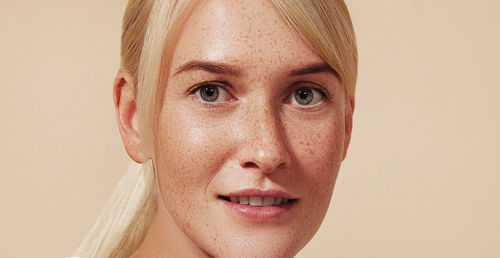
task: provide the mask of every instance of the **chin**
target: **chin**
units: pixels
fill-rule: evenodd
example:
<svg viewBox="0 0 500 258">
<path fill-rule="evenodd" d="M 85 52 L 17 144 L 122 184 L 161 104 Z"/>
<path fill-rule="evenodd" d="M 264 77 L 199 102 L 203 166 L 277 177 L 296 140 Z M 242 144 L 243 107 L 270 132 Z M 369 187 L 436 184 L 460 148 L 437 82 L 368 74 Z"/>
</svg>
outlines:
<svg viewBox="0 0 500 258">
<path fill-rule="evenodd" d="M 303 239 L 303 236 L 295 235 L 297 238 L 290 237 L 290 235 L 280 234 L 262 236 L 261 233 L 254 232 L 254 236 L 238 237 L 232 237 L 224 240 L 224 244 L 217 246 L 220 248 L 210 255 L 217 257 L 294 257 L 306 244 L 310 240 L 309 236 L 307 239 Z M 221 245 L 225 247 L 224 249 L 220 249 Z"/>
<path fill-rule="evenodd" d="M 200 241 L 205 243 L 207 248 L 203 248 L 212 256 L 219 257 L 293 257 L 309 242 L 318 229 L 322 221 L 324 212 L 319 212 L 310 214 L 300 207 L 300 201 L 289 204 L 288 212 L 279 217 L 267 217 L 261 218 L 249 217 L 241 214 L 239 210 L 234 213 L 224 208 L 213 214 L 213 218 L 216 222 L 211 224 L 207 233 L 210 237 L 198 235 Z M 220 205 L 227 205 L 224 202 Z M 205 242 L 208 237 L 209 241 Z"/>
</svg>

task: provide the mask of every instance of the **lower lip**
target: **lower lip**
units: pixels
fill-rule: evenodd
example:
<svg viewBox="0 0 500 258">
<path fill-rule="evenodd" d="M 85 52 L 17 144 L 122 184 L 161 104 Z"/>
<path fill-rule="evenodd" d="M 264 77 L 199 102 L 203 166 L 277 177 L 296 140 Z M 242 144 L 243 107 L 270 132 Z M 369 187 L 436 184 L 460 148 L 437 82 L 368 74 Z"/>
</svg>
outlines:
<svg viewBox="0 0 500 258">
<path fill-rule="evenodd" d="M 219 201 L 223 203 L 226 208 L 230 210 L 234 214 L 238 216 L 248 220 L 260 222 L 269 221 L 273 221 L 278 220 L 290 212 L 291 209 L 297 204 L 298 200 L 281 205 L 277 206 L 258 206 L 244 205 L 237 203 L 230 202 L 225 200 L 219 199 Z"/>
</svg>

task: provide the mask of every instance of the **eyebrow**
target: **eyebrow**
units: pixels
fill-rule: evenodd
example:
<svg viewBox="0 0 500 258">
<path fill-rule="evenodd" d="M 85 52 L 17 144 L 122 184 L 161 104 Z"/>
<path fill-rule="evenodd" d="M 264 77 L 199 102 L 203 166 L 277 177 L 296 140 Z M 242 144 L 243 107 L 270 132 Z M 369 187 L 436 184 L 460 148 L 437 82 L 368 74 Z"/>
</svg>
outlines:
<svg viewBox="0 0 500 258">
<path fill-rule="evenodd" d="M 241 73 L 240 69 L 237 66 L 225 63 L 212 61 L 208 61 L 192 60 L 178 68 L 174 75 L 187 71 L 200 70 L 206 71 L 211 73 L 227 75 L 235 76 L 239 76 Z M 339 74 L 332 68 L 327 64 L 322 62 L 320 63 L 316 63 L 310 64 L 302 68 L 297 69 L 293 70 L 289 73 L 289 76 L 298 76 L 317 73 L 327 72 L 339 77 Z"/>
<path fill-rule="evenodd" d="M 236 66 L 224 63 L 219 62 L 207 61 L 203 61 L 193 60 L 183 65 L 176 71 L 174 75 L 176 75 L 183 72 L 195 70 L 202 70 L 213 73 L 220 74 L 236 76 L 240 75 L 240 69 Z"/>
<path fill-rule="evenodd" d="M 322 62 L 323 63 L 317 63 L 308 65 L 305 67 L 291 71 L 289 75 L 292 76 L 297 76 L 309 74 L 319 73 L 326 72 L 331 73 L 337 77 L 339 77 L 339 74 L 332 68 L 327 64 Z"/>
</svg>

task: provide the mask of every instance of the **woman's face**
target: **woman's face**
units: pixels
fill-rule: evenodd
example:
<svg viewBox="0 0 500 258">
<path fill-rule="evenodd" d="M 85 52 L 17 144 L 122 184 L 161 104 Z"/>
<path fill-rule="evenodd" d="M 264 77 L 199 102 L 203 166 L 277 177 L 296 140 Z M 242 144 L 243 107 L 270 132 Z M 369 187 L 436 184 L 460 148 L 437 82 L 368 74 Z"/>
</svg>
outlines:
<svg viewBox="0 0 500 258">
<path fill-rule="evenodd" d="M 167 85 L 164 92 L 164 101 L 157 118 L 153 156 L 159 191 L 159 205 L 164 205 L 166 214 L 160 214 L 164 219 L 173 221 L 181 234 L 203 251 L 216 256 L 293 256 L 306 244 L 317 230 L 328 208 L 338 171 L 349 141 L 345 124 L 346 112 L 345 93 L 341 82 L 319 56 L 290 29 L 271 4 L 266 1 L 251 4 L 239 1 L 207 1 L 196 8 L 187 21 L 173 50 Z"/>
</svg>

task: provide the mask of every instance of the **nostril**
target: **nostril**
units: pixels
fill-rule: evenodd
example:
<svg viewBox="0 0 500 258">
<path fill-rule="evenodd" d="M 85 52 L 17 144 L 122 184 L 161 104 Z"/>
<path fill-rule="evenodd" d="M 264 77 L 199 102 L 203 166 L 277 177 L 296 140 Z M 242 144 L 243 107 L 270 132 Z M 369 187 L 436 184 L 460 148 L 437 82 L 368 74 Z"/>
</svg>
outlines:
<svg viewBox="0 0 500 258">
<path fill-rule="evenodd" d="M 247 162 L 245 163 L 244 163 L 242 167 L 245 168 L 259 168 L 258 165 L 253 162 Z"/>
</svg>

